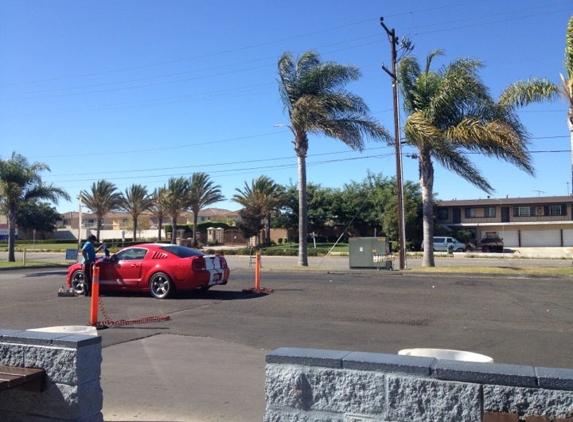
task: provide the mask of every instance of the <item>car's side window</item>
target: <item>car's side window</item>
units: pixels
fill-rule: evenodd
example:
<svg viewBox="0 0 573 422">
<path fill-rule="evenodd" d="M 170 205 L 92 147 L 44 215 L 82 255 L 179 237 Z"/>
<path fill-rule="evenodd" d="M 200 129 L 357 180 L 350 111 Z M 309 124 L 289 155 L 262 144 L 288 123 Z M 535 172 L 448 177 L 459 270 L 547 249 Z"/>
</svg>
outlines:
<svg viewBox="0 0 573 422">
<path fill-rule="evenodd" d="M 119 252 L 117 255 L 118 260 L 142 260 L 145 256 L 147 252 L 147 250 L 138 248 L 139 249 L 129 249 Z"/>
</svg>

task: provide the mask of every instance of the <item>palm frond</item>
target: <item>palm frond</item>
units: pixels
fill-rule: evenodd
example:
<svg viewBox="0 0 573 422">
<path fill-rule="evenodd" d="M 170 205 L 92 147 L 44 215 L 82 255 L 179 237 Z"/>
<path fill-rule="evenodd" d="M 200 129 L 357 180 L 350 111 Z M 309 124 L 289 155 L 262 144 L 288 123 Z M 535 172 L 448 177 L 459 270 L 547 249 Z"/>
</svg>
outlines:
<svg viewBox="0 0 573 422">
<path fill-rule="evenodd" d="M 566 33 L 565 59 L 564 63 L 566 71 L 569 81 L 573 81 L 573 17 L 572 15 L 568 22 Z"/>
<path fill-rule="evenodd" d="M 552 100 L 558 96 L 559 92 L 558 86 L 546 79 L 534 78 L 530 80 L 521 80 L 512 84 L 502 92 L 498 102 L 503 107 L 523 107 L 532 103 L 541 101 Z"/>
</svg>

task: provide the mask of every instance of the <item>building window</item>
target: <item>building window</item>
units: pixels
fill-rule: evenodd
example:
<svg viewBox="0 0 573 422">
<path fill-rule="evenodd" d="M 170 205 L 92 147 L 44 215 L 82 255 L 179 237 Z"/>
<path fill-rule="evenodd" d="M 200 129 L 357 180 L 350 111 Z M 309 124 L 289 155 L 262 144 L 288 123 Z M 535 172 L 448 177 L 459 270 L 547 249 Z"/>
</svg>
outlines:
<svg viewBox="0 0 573 422">
<path fill-rule="evenodd" d="M 475 218 L 476 216 L 475 208 L 465 208 L 464 213 L 465 211 L 465 218 Z"/>
<path fill-rule="evenodd" d="M 517 217 L 529 217 L 534 215 L 535 211 L 534 207 L 528 207 L 530 206 L 525 207 L 521 206 L 523 207 L 514 207 L 514 216 Z"/>
<path fill-rule="evenodd" d="M 495 207 L 485 207 L 484 210 L 484 216 L 487 218 L 494 218 L 496 215 L 496 211 Z"/>
<path fill-rule="evenodd" d="M 96 220 L 94 219 L 88 219 L 83 221 L 83 226 L 87 228 L 92 228 L 96 227 Z"/>
<path fill-rule="evenodd" d="M 545 206 L 544 209 L 544 215 L 547 216 L 562 216 L 567 215 L 567 209 L 566 205 L 551 205 L 549 206 Z"/>
<path fill-rule="evenodd" d="M 447 208 L 438 208 L 437 212 L 437 216 L 438 220 L 448 220 L 449 215 L 448 210 Z"/>
</svg>

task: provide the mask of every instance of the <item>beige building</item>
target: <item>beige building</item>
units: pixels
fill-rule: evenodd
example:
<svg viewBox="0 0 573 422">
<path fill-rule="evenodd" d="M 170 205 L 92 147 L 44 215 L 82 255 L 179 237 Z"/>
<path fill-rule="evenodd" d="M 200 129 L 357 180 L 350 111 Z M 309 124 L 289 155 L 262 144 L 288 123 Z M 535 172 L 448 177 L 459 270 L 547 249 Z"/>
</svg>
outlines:
<svg viewBox="0 0 573 422">
<path fill-rule="evenodd" d="M 466 200 L 437 201 L 436 222 L 439 225 L 458 230 L 468 230 L 472 232 L 479 246 L 479 240 L 484 237 L 486 232 L 496 232 L 504 241 L 505 247 L 573 247 L 573 196 L 554 196 L 552 197 L 504 198 L 494 198 Z"/>
<path fill-rule="evenodd" d="M 57 223 L 58 231 L 57 238 L 77 238 L 79 231 L 82 238 L 97 230 L 97 218 L 95 214 L 83 212 L 81 216 L 81 229 L 79 228 L 80 224 L 80 216 L 78 211 L 67 212 L 62 214 L 62 219 Z M 120 238 L 123 236 L 131 237 L 132 223 L 132 218 L 128 213 L 116 212 L 109 212 L 104 218 L 100 228 L 103 233 L 101 238 Z M 202 223 L 212 221 L 223 221 L 231 223 L 237 220 L 238 216 L 238 212 L 224 209 L 214 208 L 207 208 L 198 213 L 198 223 Z M 144 231 L 140 237 L 145 238 L 157 237 L 159 223 L 158 219 L 149 212 L 145 212 L 141 216 L 149 221 Z M 189 212 L 185 212 L 180 215 L 177 221 L 178 225 L 188 225 L 193 224 L 193 214 Z M 163 229 L 166 225 L 171 225 L 171 221 L 170 217 L 164 217 L 162 225 Z M 165 228 L 161 236 L 165 237 Z"/>
</svg>

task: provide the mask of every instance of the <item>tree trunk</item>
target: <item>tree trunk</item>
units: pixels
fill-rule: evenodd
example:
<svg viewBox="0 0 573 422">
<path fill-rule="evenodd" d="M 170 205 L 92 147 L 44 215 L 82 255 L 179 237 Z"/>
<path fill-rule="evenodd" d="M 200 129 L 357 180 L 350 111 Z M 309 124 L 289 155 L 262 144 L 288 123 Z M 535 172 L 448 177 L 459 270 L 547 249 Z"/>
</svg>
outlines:
<svg viewBox="0 0 573 422">
<path fill-rule="evenodd" d="M 15 235 L 16 217 L 16 213 L 10 211 L 8 214 L 8 262 L 15 262 Z"/>
<path fill-rule="evenodd" d="M 269 212 L 266 217 L 266 230 L 265 234 L 266 244 L 267 246 L 271 246 L 271 213 Z"/>
<path fill-rule="evenodd" d="M 434 267 L 435 265 L 433 246 L 433 236 L 434 232 L 433 215 L 433 192 L 434 172 L 433 167 L 429 153 L 422 153 L 421 151 L 419 164 L 420 166 L 420 182 L 423 206 L 423 238 L 424 246 L 422 266 L 427 267 Z"/>
<path fill-rule="evenodd" d="M 308 266 L 307 243 L 308 229 L 307 200 L 306 171 L 306 154 L 297 153 L 298 163 L 299 212 L 299 245 L 298 266 Z"/>
<path fill-rule="evenodd" d="M 135 243 L 136 239 L 137 225 L 137 217 L 135 218 L 131 217 L 133 218 L 133 240 Z"/>
<path fill-rule="evenodd" d="M 161 242 L 162 240 L 162 218 L 158 218 L 158 242 Z"/>
<path fill-rule="evenodd" d="M 197 230 L 198 216 L 198 212 L 193 211 L 193 233 L 192 231 L 193 240 L 192 244 L 194 248 L 197 248 Z"/>
<path fill-rule="evenodd" d="M 172 233 L 171 244 L 176 244 L 176 240 L 177 222 L 177 218 L 172 218 Z"/>
<path fill-rule="evenodd" d="M 567 126 L 569 129 L 569 135 L 571 139 L 571 192 L 573 196 L 573 108 L 569 108 L 569 110 L 567 114 Z"/>
<path fill-rule="evenodd" d="M 98 241 L 100 240 L 100 236 L 101 222 L 103 220 L 104 216 L 102 215 L 97 215 L 98 221 L 97 219 L 96 226 L 96 237 L 98 240 Z"/>
</svg>

